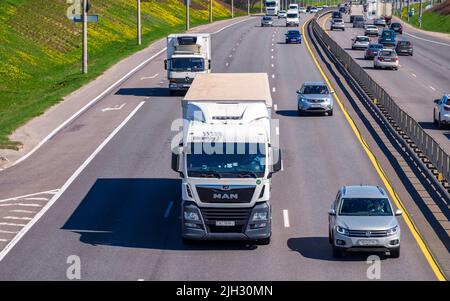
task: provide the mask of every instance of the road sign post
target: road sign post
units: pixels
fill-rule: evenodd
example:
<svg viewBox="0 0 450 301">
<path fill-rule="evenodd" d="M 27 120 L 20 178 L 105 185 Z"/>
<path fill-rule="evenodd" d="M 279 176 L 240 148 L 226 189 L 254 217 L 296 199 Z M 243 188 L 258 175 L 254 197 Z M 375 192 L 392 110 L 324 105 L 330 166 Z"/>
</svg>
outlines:
<svg viewBox="0 0 450 301">
<path fill-rule="evenodd" d="M 82 70 L 83 74 L 87 74 L 88 72 L 88 21 L 87 14 L 89 9 L 88 0 L 83 0 L 83 13 L 82 11 L 83 25 L 82 29 L 83 35 L 82 58 Z"/>
</svg>

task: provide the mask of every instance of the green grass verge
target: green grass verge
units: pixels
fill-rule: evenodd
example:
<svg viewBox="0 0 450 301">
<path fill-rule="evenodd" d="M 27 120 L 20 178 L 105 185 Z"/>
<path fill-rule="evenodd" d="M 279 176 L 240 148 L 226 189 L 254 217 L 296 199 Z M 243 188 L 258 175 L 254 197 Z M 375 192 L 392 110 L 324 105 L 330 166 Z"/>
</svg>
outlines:
<svg viewBox="0 0 450 301">
<path fill-rule="evenodd" d="M 434 12 L 426 12 L 424 9 L 422 16 L 422 25 L 421 29 L 429 31 L 446 33 L 450 33 L 450 15 L 441 15 Z M 419 13 L 419 4 L 414 4 L 410 7 L 414 7 L 415 12 L 414 16 L 411 16 L 408 22 L 406 7 L 403 7 L 402 12 L 401 19 L 419 29 L 419 19 L 418 21 Z M 425 8 L 425 3 L 422 7 Z"/>
<path fill-rule="evenodd" d="M 91 14 L 100 14 L 100 23 L 90 25 L 89 34 L 89 75 L 81 75 L 81 25 L 72 23 L 66 16 L 66 12 L 69 7 L 65 0 L 3 0 L 0 9 L 0 148 L 18 149 L 22 143 L 15 141 L 10 141 L 8 137 L 13 131 L 34 117 L 41 115 L 45 110 L 57 103 L 64 97 L 100 75 L 116 62 L 144 48 L 154 41 L 171 33 L 183 31 L 185 10 L 181 0 L 152 0 L 142 3 L 143 46 L 136 46 L 135 23 L 136 1 L 122 0 L 93 0 Z M 200 0 L 192 0 L 191 26 L 197 26 L 208 22 L 207 2 Z M 230 12 L 222 5 L 214 3 L 214 20 L 222 20 L 230 17 Z"/>
</svg>

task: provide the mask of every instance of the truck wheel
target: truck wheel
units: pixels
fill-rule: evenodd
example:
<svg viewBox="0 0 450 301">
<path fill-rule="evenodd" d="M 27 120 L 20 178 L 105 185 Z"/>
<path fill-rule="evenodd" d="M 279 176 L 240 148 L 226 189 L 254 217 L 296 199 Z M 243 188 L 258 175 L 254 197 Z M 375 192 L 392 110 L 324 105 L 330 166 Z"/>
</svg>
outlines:
<svg viewBox="0 0 450 301">
<path fill-rule="evenodd" d="M 333 257 L 336 258 L 342 258 L 343 254 L 343 250 L 341 250 L 341 249 L 334 246 L 333 247 Z"/>
<path fill-rule="evenodd" d="M 399 258 L 400 256 L 400 247 L 393 249 L 390 250 L 390 257 L 393 258 Z"/>
<path fill-rule="evenodd" d="M 271 237 L 269 237 L 267 238 L 261 239 L 257 241 L 257 244 L 262 245 L 266 245 L 270 244 L 271 240 Z"/>
</svg>

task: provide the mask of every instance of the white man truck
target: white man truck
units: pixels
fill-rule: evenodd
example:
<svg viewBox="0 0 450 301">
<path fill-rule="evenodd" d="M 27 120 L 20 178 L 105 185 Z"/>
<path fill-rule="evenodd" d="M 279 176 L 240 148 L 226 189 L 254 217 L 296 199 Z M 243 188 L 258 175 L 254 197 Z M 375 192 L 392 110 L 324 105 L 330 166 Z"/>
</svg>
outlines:
<svg viewBox="0 0 450 301">
<path fill-rule="evenodd" d="M 278 13 L 280 9 L 280 1 L 278 0 L 265 0 L 265 14 L 268 15 L 274 16 L 278 15 Z"/>
<path fill-rule="evenodd" d="M 187 91 L 196 75 L 200 73 L 209 73 L 211 69 L 211 38 L 210 34 L 199 33 L 201 34 L 172 34 L 167 37 L 167 58 L 165 61 L 165 66 L 169 83 L 169 90 L 171 95 L 176 91 Z"/>
<path fill-rule="evenodd" d="M 281 151 L 278 145 L 279 133 L 271 119 L 272 100 L 267 73 L 247 74 L 229 74 L 212 73 L 210 74 L 198 74 L 182 102 L 183 120 L 183 128 L 182 137 L 172 145 L 172 169 L 182 176 L 182 213 L 182 236 L 185 243 L 195 240 L 248 240 L 263 244 L 270 244 L 271 230 L 271 207 L 270 200 L 272 175 L 281 169 Z"/>
</svg>

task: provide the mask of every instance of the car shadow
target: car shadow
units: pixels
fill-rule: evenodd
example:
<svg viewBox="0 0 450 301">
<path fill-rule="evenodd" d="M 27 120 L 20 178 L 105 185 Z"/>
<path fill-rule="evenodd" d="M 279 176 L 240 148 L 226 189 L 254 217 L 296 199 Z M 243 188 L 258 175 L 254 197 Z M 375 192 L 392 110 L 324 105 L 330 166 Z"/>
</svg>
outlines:
<svg viewBox="0 0 450 301">
<path fill-rule="evenodd" d="M 116 95 L 131 96 L 154 97 L 169 97 L 171 96 L 168 88 L 162 88 L 157 87 L 153 88 L 122 88 L 118 90 L 115 94 Z"/>
<path fill-rule="evenodd" d="M 292 238 L 288 239 L 287 244 L 288 248 L 293 251 L 297 252 L 304 257 L 312 259 L 327 261 L 366 261 L 368 257 L 372 255 L 376 255 L 380 257 L 380 259 L 386 259 L 387 257 L 384 253 L 376 252 L 347 252 L 340 258 L 334 258 L 332 252 L 332 247 L 328 240 L 328 237 L 299 237 L 297 238 Z"/>
<path fill-rule="evenodd" d="M 419 122 L 419 125 L 424 129 L 433 129 L 437 130 L 438 128 L 436 124 L 433 123 L 435 122 Z"/>
<path fill-rule="evenodd" d="M 121 178 L 111 179 L 106 178 L 97 180 L 76 209 L 63 226 L 62 230 L 71 231 L 80 235 L 80 241 L 86 244 L 95 245 L 103 245 L 119 247 L 167 250 L 255 250 L 257 246 L 248 242 L 234 241 L 207 241 L 189 244 L 183 244 L 181 237 L 180 203 L 181 195 L 181 180 L 166 178 Z"/>
</svg>

